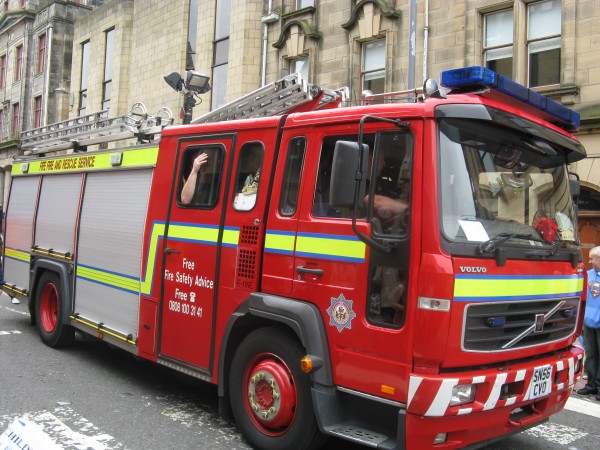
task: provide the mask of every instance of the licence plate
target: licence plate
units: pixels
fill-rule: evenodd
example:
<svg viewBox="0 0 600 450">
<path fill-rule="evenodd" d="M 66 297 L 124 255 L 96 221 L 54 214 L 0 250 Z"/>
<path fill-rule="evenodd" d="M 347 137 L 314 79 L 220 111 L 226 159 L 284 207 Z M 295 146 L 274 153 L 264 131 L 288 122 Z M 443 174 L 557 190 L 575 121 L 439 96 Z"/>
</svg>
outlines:
<svg viewBox="0 0 600 450">
<path fill-rule="evenodd" d="M 534 368 L 533 375 L 524 400 L 530 400 L 545 396 L 551 393 L 552 387 L 552 381 L 553 365 L 545 365 Z"/>
</svg>

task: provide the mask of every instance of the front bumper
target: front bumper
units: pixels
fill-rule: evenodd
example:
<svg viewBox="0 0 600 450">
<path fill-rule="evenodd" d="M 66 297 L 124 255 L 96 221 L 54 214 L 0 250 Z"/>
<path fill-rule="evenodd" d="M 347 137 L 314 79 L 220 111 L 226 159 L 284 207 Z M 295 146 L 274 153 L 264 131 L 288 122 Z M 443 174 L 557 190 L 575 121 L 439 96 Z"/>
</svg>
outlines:
<svg viewBox="0 0 600 450">
<path fill-rule="evenodd" d="M 573 347 L 568 350 L 531 361 L 498 368 L 448 374 L 441 376 L 425 376 L 412 374 L 410 379 L 406 419 L 406 448 L 411 449 L 433 448 L 446 449 L 461 448 L 534 426 L 562 409 L 572 390 L 574 384 L 581 377 L 583 352 L 580 348 Z M 457 406 L 450 406 L 453 386 L 474 383 L 476 390 L 474 402 Z M 542 369 L 552 368 L 552 373 L 545 387 L 537 380 Z M 434 446 L 434 439 L 441 433 L 446 433 L 445 441 Z"/>
</svg>

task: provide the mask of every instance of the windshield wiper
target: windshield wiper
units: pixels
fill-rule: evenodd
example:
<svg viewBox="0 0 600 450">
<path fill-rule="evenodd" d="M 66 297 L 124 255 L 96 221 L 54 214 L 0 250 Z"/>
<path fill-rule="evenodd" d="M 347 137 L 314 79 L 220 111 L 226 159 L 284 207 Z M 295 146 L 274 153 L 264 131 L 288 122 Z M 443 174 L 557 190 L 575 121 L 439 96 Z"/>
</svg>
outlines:
<svg viewBox="0 0 600 450">
<path fill-rule="evenodd" d="M 491 253 L 495 252 L 497 248 L 507 241 L 511 239 L 516 238 L 528 240 L 548 244 L 545 240 L 539 238 L 530 233 L 529 234 L 519 233 L 512 233 L 504 232 L 498 234 L 486 241 L 481 243 L 478 248 L 481 254 Z M 552 245 L 552 255 L 556 250 L 556 244 L 549 244 Z"/>
</svg>

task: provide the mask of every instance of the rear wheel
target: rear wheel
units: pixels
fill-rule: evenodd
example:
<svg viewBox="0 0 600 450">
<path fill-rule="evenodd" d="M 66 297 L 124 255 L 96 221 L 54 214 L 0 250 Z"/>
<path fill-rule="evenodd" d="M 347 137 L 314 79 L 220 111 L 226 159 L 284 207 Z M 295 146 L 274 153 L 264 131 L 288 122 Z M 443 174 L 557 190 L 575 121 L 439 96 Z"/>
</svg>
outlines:
<svg viewBox="0 0 600 450">
<path fill-rule="evenodd" d="M 311 378 L 300 370 L 300 361 L 304 354 L 303 349 L 293 337 L 275 328 L 264 328 L 253 332 L 245 338 L 235 353 L 230 372 L 230 398 L 233 415 L 239 429 L 255 448 L 274 450 L 292 449 L 303 450 L 320 448 L 327 438 L 320 432 L 314 412 L 311 396 Z"/>
<path fill-rule="evenodd" d="M 38 331 L 43 342 L 50 347 L 60 347 L 68 345 L 73 342 L 75 329 L 63 323 L 63 294 L 61 288 L 59 276 L 52 272 L 44 272 L 40 278 L 36 292 L 36 320 Z"/>
</svg>

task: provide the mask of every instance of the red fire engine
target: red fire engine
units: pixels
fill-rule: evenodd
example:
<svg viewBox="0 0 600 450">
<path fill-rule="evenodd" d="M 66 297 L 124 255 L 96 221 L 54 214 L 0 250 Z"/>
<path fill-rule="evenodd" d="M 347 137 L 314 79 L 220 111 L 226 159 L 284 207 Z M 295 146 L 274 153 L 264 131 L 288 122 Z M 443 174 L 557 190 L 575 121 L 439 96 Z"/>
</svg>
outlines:
<svg viewBox="0 0 600 450">
<path fill-rule="evenodd" d="M 28 156 L 15 160 L 4 229 L 5 291 L 26 301 L 43 342 L 53 348 L 71 343 L 75 330 L 90 334 L 139 356 L 217 385 L 223 411 L 231 412 L 239 429 L 254 447 L 268 449 L 314 449 L 330 435 L 382 449 L 458 448 L 484 444 L 539 424 L 562 409 L 582 371 L 582 351 L 572 345 L 582 326 L 585 275 L 580 252 L 568 165 L 587 156 L 571 133 L 579 124 L 579 115 L 557 103 L 480 66 L 442 72 L 440 89 L 429 80 L 422 91 L 374 96 L 363 106 L 337 108 L 342 95 L 288 76 L 187 125 L 162 128 L 170 120 L 149 117 L 139 104 L 129 117 L 110 118 L 86 116 L 23 133 L 22 144 Z M 129 148 L 82 152 L 88 145 L 133 135 L 146 142 Z M 198 172 L 192 201 L 182 201 L 181 192 L 190 175 L 195 157 L 204 153 L 208 159 Z M 74 149 L 60 156 L 56 150 Z"/>
</svg>

